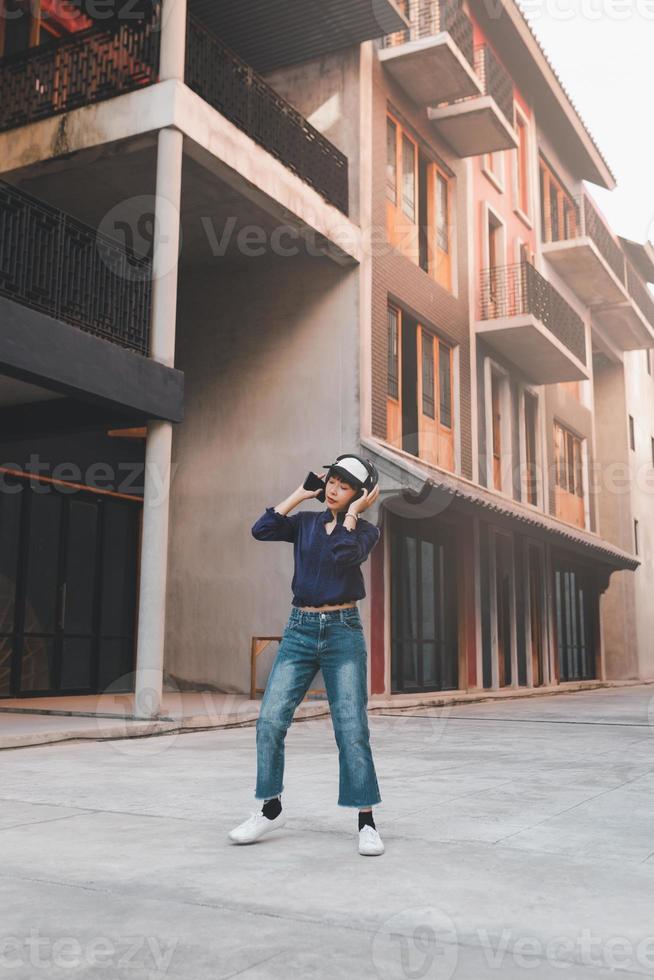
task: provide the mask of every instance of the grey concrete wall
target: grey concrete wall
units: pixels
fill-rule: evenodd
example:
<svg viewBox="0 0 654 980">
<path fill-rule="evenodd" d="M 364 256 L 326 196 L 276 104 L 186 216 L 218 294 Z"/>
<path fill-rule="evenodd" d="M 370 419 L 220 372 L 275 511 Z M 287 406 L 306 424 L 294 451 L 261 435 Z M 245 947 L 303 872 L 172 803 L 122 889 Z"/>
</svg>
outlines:
<svg viewBox="0 0 654 980">
<path fill-rule="evenodd" d="M 641 565 L 632 576 L 635 593 L 635 625 L 637 641 L 639 676 L 644 679 L 654 679 L 654 557 L 654 465 L 652 440 L 654 436 L 654 377 L 647 372 L 646 351 L 625 352 L 625 387 L 626 413 L 634 416 L 635 450 L 629 452 L 631 475 L 631 517 L 639 521 L 639 555 Z"/>
<path fill-rule="evenodd" d="M 232 263 L 225 262 L 182 279 L 179 299 L 176 365 L 186 373 L 186 419 L 174 432 L 165 670 L 174 677 L 197 685 L 213 685 L 226 692 L 249 691 L 250 636 L 281 633 L 291 607 L 292 544 L 255 541 L 250 528 L 265 508 L 279 503 L 302 482 L 310 468 L 316 470 L 338 453 L 356 448 L 359 428 L 358 355 L 358 268 L 345 269 L 326 259 L 268 257 Z M 324 505 L 310 503 L 303 507 L 323 510 Z"/>
<path fill-rule="evenodd" d="M 349 158 L 350 216 L 353 221 L 359 222 L 359 47 L 350 48 L 299 64 L 280 68 L 265 75 L 266 80 L 282 96 L 304 115 L 310 123 Z"/>
<path fill-rule="evenodd" d="M 597 500 L 602 537 L 627 550 L 632 550 L 632 518 L 627 479 L 619 474 L 628 474 L 629 458 L 626 424 L 626 400 L 624 369 L 621 364 L 602 368 L 596 371 L 594 377 L 594 388 L 597 452 L 602 465 Z M 635 584 L 633 572 L 623 571 L 612 574 L 609 587 L 601 601 L 601 609 L 607 679 L 626 679 L 638 677 L 637 636 L 635 618 Z M 627 487 L 626 492 L 617 492 L 620 484 Z"/>
</svg>

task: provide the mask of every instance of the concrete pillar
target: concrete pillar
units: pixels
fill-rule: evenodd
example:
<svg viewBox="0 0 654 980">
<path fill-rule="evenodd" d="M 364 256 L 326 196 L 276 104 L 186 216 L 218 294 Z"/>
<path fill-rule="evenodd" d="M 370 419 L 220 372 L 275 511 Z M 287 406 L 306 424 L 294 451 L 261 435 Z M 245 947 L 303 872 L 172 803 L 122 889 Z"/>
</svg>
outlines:
<svg viewBox="0 0 654 980">
<path fill-rule="evenodd" d="M 183 82 L 185 60 L 187 4 L 186 0 L 163 0 L 159 68 L 159 80 L 177 79 Z"/>
<path fill-rule="evenodd" d="M 165 628 L 169 503 L 171 472 L 172 422 L 153 420 L 148 425 L 145 467 L 143 522 L 141 551 L 137 648 L 134 714 L 152 719 L 161 713 Z M 153 359 L 174 367 L 183 140 L 181 132 L 168 128 L 160 130 L 158 137 L 153 264 L 153 285 L 150 354 Z"/>
</svg>

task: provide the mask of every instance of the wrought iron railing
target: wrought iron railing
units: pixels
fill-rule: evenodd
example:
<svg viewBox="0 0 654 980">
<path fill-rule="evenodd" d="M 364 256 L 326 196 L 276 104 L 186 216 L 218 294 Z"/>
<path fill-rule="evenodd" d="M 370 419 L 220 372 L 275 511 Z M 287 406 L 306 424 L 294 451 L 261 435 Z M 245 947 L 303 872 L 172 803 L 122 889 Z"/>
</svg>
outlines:
<svg viewBox="0 0 654 980">
<path fill-rule="evenodd" d="M 544 219 L 542 233 L 544 243 L 571 240 L 580 237 L 589 237 L 595 244 L 601 255 L 623 285 L 626 281 L 624 254 L 588 195 L 584 193 L 580 195 L 565 197 L 562 202 L 564 216 L 560 216 L 558 197 L 556 200 L 554 213 L 544 208 Z"/>
<path fill-rule="evenodd" d="M 246 63 L 227 47 L 193 15 L 189 14 L 187 32 L 185 82 L 195 92 L 323 196 L 329 202 L 348 215 L 348 159 Z"/>
<path fill-rule="evenodd" d="M 147 15 L 138 20 L 115 19 L 99 28 L 95 26 L 0 59 L 0 130 L 7 130 L 107 99 L 155 82 L 158 74 L 160 28 L 160 2 L 149 6 Z"/>
<path fill-rule="evenodd" d="M 654 299 L 649 290 L 641 281 L 628 262 L 626 264 L 626 283 L 629 294 L 652 327 L 654 327 Z"/>
<path fill-rule="evenodd" d="M 528 262 L 482 269 L 479 314 L 481 320 L 485 320 L 516 316 L 520 314 L 531 314 L 541 323 L 585 365 L 587 361 L 584 321 L 552 285 Z"/>
<path fill-rule="evenodd" d="M 148 355 L 151 300 L 151 261 L 140 257 L 91 227 L 0 180 L 0 295 L 69 323 L 87 332 L 143 354 Z"/>
<path fill-rule="evenodd" d="M 406 0 L 400 7 L 410 21 L 409 28 L 384 36 L 382 43 L 382 47 L 394 47 L 408 42 L 433 36 L 442 32 L 448 33 L 470 65 L 474 67 L 473 31 L 472 23 L 462 7 L 460 0 Z"/>
</svg>

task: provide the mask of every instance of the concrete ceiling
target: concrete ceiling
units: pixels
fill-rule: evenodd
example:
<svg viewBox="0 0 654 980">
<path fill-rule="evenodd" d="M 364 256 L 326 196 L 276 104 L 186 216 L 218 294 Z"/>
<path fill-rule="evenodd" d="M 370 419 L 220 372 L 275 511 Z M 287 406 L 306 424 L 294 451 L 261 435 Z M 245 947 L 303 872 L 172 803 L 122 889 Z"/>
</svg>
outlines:
<svg viewBox="0 0 654 980">
<path fill-rule="evenodd" d="M 16 406 L 41 401 L 63 398 L 63 395 L 42 388 L 4 375 L 0 375 L 0 406 Z"/>
<path fill-rule="evenodd" d="M 218 2 L 214 0 L 189 0 L 189 8 L 202 22 L 256 70 L 265 72 L 281 66 L 306 60 L 402 29 L 406 24 L 394 0 L 239 0 L 231 2 Z"/>
<path fill-rule="evenodd" d="M 95 228 L 99 228 L 123 244 L 129 244 L 141 255 L 151 250 L 151 224 L 149 216 L 154 205 L 156 146 L 153 136 L 104 147 L 104 154 L 96 151 L 81 152 L 70 158 L 47 161 L 24 173 L 14 172 L 3 176 L 15 185 L 43 201 L 72 215 Z M 257 261 L 257 236 L 262 236 L 269 251 L 271 234 L 285 225 L 282 217 L 277 218 L 231 186 L 185 152 L 183 168 L 180 267 L 182 272 L 229 259 L 233 262 Z M 246 235 L 254 236 L 249 246 Z"/>
</svg>

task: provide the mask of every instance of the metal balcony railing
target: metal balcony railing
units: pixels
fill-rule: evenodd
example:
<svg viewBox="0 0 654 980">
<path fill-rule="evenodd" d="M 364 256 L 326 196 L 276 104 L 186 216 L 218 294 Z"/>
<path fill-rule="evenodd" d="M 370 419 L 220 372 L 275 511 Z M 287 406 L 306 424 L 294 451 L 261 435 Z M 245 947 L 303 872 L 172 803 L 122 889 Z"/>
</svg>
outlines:
<svg viewBox="0 0 654 980">
<path fill-rule="evenodd" d="M 483 270 L 481 276 L 480 305 L 479 315 L 481 320 L 513 317 L 522 314 L 531 314 L 544 326 L 580 361 L 585 365 L 587 361 L 584 321 L 551 284 L 528 261 Z"/>
<path fill-rule="evenodd" d="M 601 255 L 623 285 L 626 283 L 625 262 L 624 254 L 587 194 L 583 194 L 563 198 L 563 218 L 561 219 L 558 197 L 553 208 L 543 214 L 542 236 L 544 243 L 571 240 L 580 237 L 589 237 L 595 244 Z"/>
<path fill-rule="evenodd" d="M 640 280 L 628 262 L 626 264 L 626 282 L 628 293 L 634 301 L 651 326 L 654 328 L 654 299 L 649 290 Z"/>
<path fill-rule="evenodd" d="M 187 32 L 185 82 L 195 92 L 323 196 L 329 202 L 348 215 L 348 159 L 246 63 L 227 47 L 193 15 L 189 14 Z"/>
<path fill-rule="evenodd" d="M 510 125 L 514 127 L 513 83 L 511 77 L 490 48 L 485 43 L 475 47 L 474 56 L 474 67 L 482 85 L 483 93 L 492 97 Z"/>
<path fill-rule="evenodd" d="M 0 295 L 69 323 L 85 331 L 142 354 L 148 355 L 151 300 L 151 263 L 71 216 L 48 205 L 0 180 Z"/>
<path fill-rule="evenodd" d="M 410 22 L 409 28 L 385 36 L 382 41 L 382 47 L 394 47 L 415 40 L 431 37 L 442 32 L 448 33 L 470 65 L 474 68 L 473 30 L 471 21 L 463 9 L 459 0 L 405 0 L 398 5 Z"/>
<path fill-rule="evenodd" d="M 113 20 L 100 27 L 92 27 L 0 59 L 0 132 L 110 98 L 155 82 L 158 74 L 160 27 L 160 2 L 151 5 L 146 16 L 137 20 Z"/>
</svg>

